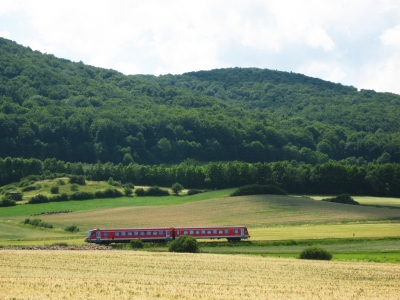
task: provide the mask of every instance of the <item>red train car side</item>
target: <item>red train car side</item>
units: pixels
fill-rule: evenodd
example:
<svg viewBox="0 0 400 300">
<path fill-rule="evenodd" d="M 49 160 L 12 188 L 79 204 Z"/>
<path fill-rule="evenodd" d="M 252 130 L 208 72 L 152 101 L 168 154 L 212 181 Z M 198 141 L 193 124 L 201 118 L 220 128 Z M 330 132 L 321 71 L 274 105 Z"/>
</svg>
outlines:
<svg viewBox="0 0 400 300">
<path fill-rule="evenodd" d="M 106 228 L 89 230 L 85 239 L 85 242 L 102 244 L 130 242 L 131 240 L 140 239 L 143 241 L 164 242 L 172 240 L 182 235 L 192 236 L 197 239 L 218 239 L 225 238 L 229 241 L 239 241 L 242 239 L 246 239 L 250 238 L 247 228 L 244 226 L 215 226 L 211 227 L 187 227 L 165 228 Z"/>
<path fill-rule="evenodd" d="M 173 228 L 106 228 L 102 229 L 97 229 L 89 230 L 85 240 L 86 242 L 102 244 L 130 242 L 132 240 L 136 239 L 140 239 L 143 241 L 168 241 L 173 239 Z"/>
<path fill-rule="evenodd" d="M 174 228 L 175 236 L 177 238 L 182 235 L 187 235 L 195 237 L 197 239 L 218 239 L 225 238 L 229 241 L 233 241 L 235 240 L 239 241 L 242 239 L 246 239 L 250 238 L 247 228 L 244 226 L 224 226 L 216 227 L 178 227 Z"/>
</svg>

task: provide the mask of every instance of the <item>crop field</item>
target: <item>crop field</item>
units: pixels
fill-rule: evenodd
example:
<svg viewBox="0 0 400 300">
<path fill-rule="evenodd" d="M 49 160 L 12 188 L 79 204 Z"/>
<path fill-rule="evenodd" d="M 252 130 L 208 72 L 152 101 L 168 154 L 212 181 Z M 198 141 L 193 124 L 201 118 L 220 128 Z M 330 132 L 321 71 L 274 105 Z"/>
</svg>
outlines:
<svg viewBox="0 0 400 300">
<path fill-rule="evenodd" d="M 0 250 L 0 299 L 184 299 L 361 299 L 398 299 L 400 294 L 400 265 L 385 264 L 329 262 L 228 255 L 202 254 L 153 253 L 134 251 L 45 251 Z"/>
<path fill-rule="evenodd" d="M 366 221 L 400 219 L 400 209 L 381 208 L 361 206 L 355 206 L 324 202 L 308 199 L 285 196 L 259 195 L 261 196 L 233 197 L 227 197 L 195 201 L 189 201 L 185 203 L 172 205 L 142 206 L 131 206 L 115 207 L 76 211 L 67 214 L 40 216 L 43 221 L 51 223 L 56 227 L 63 228 L 68 225 L 75 224 L 82 230 L 86 230 L 99 227 L 128 227 L 133 226 L 142 227 L 151 226 L 226 225 L 242 224 L 251 227 L 260 227 L 282 225 L 316 224 L 349 221 Z M 42 211 L 51 210 L 56 210 L 55 204 L 62 204 L 59 209 L 71 209 L 67 202 L 61 203 L 39 204 Z M 18 222 L 23 221 L 23 217 L 9 216 L 0 219 Z M 99 200 L 111 203 L 117 199 L 103 199 Z M 98 200 L 74 201 L 75 202 L 89 202 Z M 191 198 L 187 197 L 176 197 L 180 199 Z M 26 206 L 36 206 L 34 205 L 22 205 Z M 139 197 L 134 198 L 144 199 Z"/>
<path fill-rule="evenodd" d="M 400 208 L 400 198 L 380 197 L 359 196 L 352 196 L 353 199 L 363 205 L 380 206 L 395 207 Z M 329 198 L 329 196 L 308 196 L 312 199 L 317 200 L 321 200 L 325 198 Z"/>
</svg>

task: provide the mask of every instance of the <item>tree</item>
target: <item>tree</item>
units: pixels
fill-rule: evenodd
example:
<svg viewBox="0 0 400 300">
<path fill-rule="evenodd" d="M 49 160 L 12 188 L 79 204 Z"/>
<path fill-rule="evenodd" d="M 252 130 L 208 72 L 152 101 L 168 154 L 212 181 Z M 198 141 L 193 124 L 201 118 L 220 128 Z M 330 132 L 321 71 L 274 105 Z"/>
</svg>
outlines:
<svg viewBox="0 0 400 300">
<path fill-rule="evenodd" d="M 178 193 L 180 192 L 184 189 L 183 186 L 179 183 L 177 182 L 173 184 L 171 188 L 171 189 L 174 193 L 176 195 L 180 194 Z"/>
</svg>

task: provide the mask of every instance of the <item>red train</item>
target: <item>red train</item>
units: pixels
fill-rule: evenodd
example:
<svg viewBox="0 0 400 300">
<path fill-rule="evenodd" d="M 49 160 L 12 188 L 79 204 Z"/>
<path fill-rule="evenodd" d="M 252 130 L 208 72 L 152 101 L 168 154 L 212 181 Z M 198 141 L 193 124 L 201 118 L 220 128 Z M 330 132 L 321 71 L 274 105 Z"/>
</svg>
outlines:
<svg viewBox="0 0 400 300">
<path fill-rule="evenodd" d="M 185 227 L 163 228 L 115 228 L 111 229 L 109 228 L 89 230 L 85 239 L 85 242 L 102 244 L 129 242 L 135 239 L 141 239 L 142 241 L 163 242 L 173 240 L 182 235 L 192 236 L 197 239 L 218 239 L 225 238 L 229 241 L 239 241 L 242 239 L 246 239 L 250 238 L 247 228 L 244 226 L 221 226 L 217 227 Z"/>
</svg>

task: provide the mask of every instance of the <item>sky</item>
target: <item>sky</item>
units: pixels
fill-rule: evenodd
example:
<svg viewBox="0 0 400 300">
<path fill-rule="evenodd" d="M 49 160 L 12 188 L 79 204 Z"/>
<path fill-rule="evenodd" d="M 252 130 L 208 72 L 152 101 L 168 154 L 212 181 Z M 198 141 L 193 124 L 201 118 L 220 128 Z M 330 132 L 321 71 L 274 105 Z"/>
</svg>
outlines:
<svg viewBox="0 0 400 300">
<path fill-rule="evenodd" d="M 299 73 L 358 88 L 400 94 L 400 0 L 184 0 L 78 0 L 25 0 L 0 0 L 0 36 L 36 50 L 70 60 L 104 68 L 117 70 L 125 74 L 180 74 L 192 71 L 237 67 L 252 67 Z"/>
</svg>

